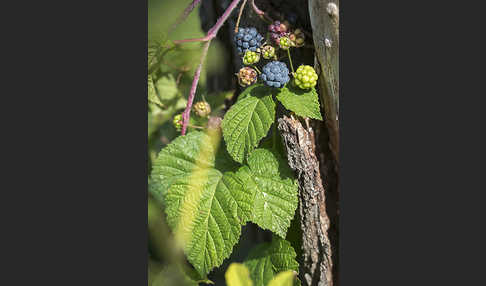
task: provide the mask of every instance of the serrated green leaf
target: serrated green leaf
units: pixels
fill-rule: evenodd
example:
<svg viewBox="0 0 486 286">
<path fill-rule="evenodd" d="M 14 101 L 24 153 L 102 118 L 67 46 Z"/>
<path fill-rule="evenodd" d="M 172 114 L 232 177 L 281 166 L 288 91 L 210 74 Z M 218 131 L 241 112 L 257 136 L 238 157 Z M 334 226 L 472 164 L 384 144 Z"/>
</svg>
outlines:
<svg viewBox="0 0 486 286">
<path fill-rule="evenodd" d="M 148 47 L 148 73 L 150 74 L 155 71 L 158 67 L 159 63 L 159 58 L 162 48 L 160 44 L 152 41 L 153 42 L 149 42 Z"/>
<path fill-rule="evenodd" d="M 244 159 L 258 144 L 261 139 L 266 136 L 270 127 L 274 121 L 275 117 L 275 103 L 272 97 L 272 90 L 262 85 L 257 85 L 249 87 L 245 91 L 243 97 L 236 102 L 229 110 L 224 117 L 222 123 L 222 128 L 224 139 L 227 145 L 228 152 L 234 160 L 241 163 Z"/>
<path fill-rule="evenodd" d="M 174 232 L 177 241 L 183 248 L 188 260 L 201 276 L 205 275 L 213 268 L 219 266 L 231 254 L 233 247 L 238 241 L 241 231 L 241 226 L 250 216 L 253 197 L 242 188 L 238 178 L 231 172 L 226 170 L 234 170 L 234 163 L 226 161 L 224 155 L 217 155 L 217 144 L 214 133 L 210 135 L 197 131 L 177 138 L 163 149 L 153 164 L 152 179 L 152 184 L 157 186 L 150 189 L 155 198 L 161 198 L 166 210 L 168 224 Z"/>
<path fill-rule="evenodd" d="M 179 92 L 178 90 L 176 81 L 172 75 L 173 74 L 169 74 L 158 79 L 155 85 L 156 89 L 161 100 L 161 102 L 166 103 L 176 98 Z"/>
<path fill-rule="evenodd" d="M 255 150 L 248 158 L 248 165 L 242 166 L 236 174 L 241 180 L 246 191 L 254 195 L 254 202 L 252 212 L 251 221 L 255 223 L 264 229 L 269 229 L 284 239 L 298 204 L 298 186 L 296 180 L 292 178 L 292 174 L 286 162 L 279 156 L 266 149 L 259 149 Z"/>
<path fill-rule="evenodd" d="M 298 88 L 291 85 L 288 85 L 280 90 L 279 94 L 277 95 L 277 99 L 282 103 L 285 108 L 295 113 L 300 116 L 312 118 L 322 120 L 320 109 L 319 98 L 315 88 L 313 88 L 307 91 Z"/>
<path fill-rule="evenodd" d="M 253 283 L 250 277 L 249 271 L 247 267 L 243 264 L 239 263 L 231 263 L 227 270 L 225 274 L 225 278 L 227 286 L 253 286 Z"/>
<path fill-rule="evenodd" d="M 148 78 L 148 101 L 162 108 L 164 108 L 165 107 L 158 96 L 153 82 L 152 76 L 149 75 Z"/>
<path fill-rule="evenodd" d="M 218 171 L 194 173 L 194 177 L 188 181 L 184 180 L 178 180 L 171 186 L 166 197 L 167 205 L 166 211 L 169 224 L 176 234 L 176 238 L 183 247 L 188 260 L 201 275 L 208 273 L 211 269 L 222 264 L 223 260 L 231 254 L 233 247 L 237 242 L 241 233 L 240 221 L 237 215 L 237 204 L 222 179 L 222 175 Z"/>
<path fill-rule="evenodd" d="M 250 272 L 250 276 L 256 286 L 264 286 L 268 284 L 277 273 L 288 270 L 298 271 L 299 266 L 296 260 L 296 253 L 288 241 L 275 237 L 271 243 L 263 243 L 256 246 L 252 249 L 244 263 L 248 268 Z"/>
<path fill-rule="evenodd" d="M 293 286 L 296 276 L 294 271 L 289 270 L 289 271 L 280 272 L 274 277 L 272 279 L 269 283 L 268 286 Z"/>
</svg>

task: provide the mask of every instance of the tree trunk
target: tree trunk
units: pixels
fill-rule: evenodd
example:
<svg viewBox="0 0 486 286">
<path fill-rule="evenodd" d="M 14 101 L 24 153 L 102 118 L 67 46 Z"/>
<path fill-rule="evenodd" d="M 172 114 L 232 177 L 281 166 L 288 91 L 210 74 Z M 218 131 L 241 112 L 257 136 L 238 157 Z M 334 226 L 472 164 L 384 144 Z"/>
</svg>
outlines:
<svg viewBox="0 0 486 286">
<path fill-rule="evenodd" d="M 300 121 L 292 117 L 284 116 L 278 120 L 278 128 L 281 132 L 287 150 L 289 166 L 297 173 L 299 184 L 299 207 L 301 222 L 301 227 L 303 231 L 302 238 L 303 261 L 302 265 L 303 270 L 300 274 L 304 285 L 308 285 L 329 286 L 333 285 L 332 272 L 331 246 L 328 236 L 328 231 L 330 223 L 326 210 L 325 193 L 320 173 L 319 162 L 316 155 L 316 150 L 314 133 L 307 120 L 307 129 L 303 127 Z"/>
</svg>

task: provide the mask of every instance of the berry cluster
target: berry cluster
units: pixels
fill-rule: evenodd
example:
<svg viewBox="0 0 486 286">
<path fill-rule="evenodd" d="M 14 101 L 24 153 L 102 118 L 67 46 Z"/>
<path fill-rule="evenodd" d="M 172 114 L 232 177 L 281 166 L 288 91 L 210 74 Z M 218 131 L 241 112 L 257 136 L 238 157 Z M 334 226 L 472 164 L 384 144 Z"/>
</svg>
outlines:
<svg viewBox="0 0 486 286">
<path fill-rule="evenodd" d="M 243 58 L 243 63 L 246 65 L 250 65 L 256 63 L 260 60 L 260 55 L 259 53 L 247 50 Z"/>
<path fill-rule="evenodd" d="M 262 54 L 264 59 L 270 59 L 275 57 L 275 48 L 273 46 L 269 45 L 264 45 L 266 46 L 262 47 Z"/>
<path fill-rule="evenodd" d="M 173 122 L 172 122 L 174 127 L 175 127 L 177 131 L 181 131 L 183 123 L 182 120 L 182 114 L 178 114 L 173 117 Z"/>
<path fill-rule="evenodd" d="M 296 30 L 291 33 L 290 32 L 289 38 L 292 44 L 292 46 L 297 47 L 302 47 L 304 44 L 305 40 L 305 36 L 303 32 L 299 29 L 296 29 Z"/>
<path fill-rule="evenodd" d="M 296 71 L 294 76 L 295 84 L 302 89 L 308 89 L 314 87 L 316 84 L 318 76 L 314 69 L 311 66 L 307 65 L 301 65 Z"/>
<path fill-rule="evenodd" d="M 252 28 L 239 28 L 238 32 L 235 35 L 234 40 L 236 44 L 238 52 L 242 53 L 248 50 L 255 52 L 261 45 L 262 40 L 264 39 L 262 35 L 260 35 L 254 27 L 250 27 Z"/>
<path fill-rule="evenodd" d="M 239 84 L 242 86 L 248 86 L 256 82 L 257 80 L 257 74 L 256 70 L 250 67 L 244 67 L 240 69 L 238 75 Z"/>
<path fill-rule="evenodd" d="M 282 24 L 280 21 L 276 21 L 269 25 L 268 29 L 270 33 L 270 37 L 275 44 L 279 45 L 281 36 L 282 37 L 284 37 L 288 36 L 289 25 L 287 22 L 283 23 Z"/>
<path fill-rule="evenodd" d="M 292 71 L 295 85 L 302 89 L 308 89 L 316 86 L 317 75 L 311 66 L 302 66 L 294 73 L 289 49 L 303 46 L 305 40 L 304 33 L 299 29 L 292 30 L 288 22 L 275 21 L 268 26 L 270 43 L 266 42 L 262 44 L 263 38 L 254 27 L 242 28 L 235 34 L 235 43 L 238 51 L 243 55 L 242 60 L 244 65 L 252 65 L 252 67 L 244 67 L 237 73 L 238 81 L 241 86 L 247 86 L 256 82 L 258 77 L 256 73 L 260 74 L 259 78 L 269 87 L 283 88 L 290 80 L 290 74 L 287 65 L 283 62 L 277 61 L 277 57 L 288 57 Z M 267 60 L 274 60 L 264 65 L 261 73 L 255 65 L 262 57 Z M 286 52 L 286 55 L 276 53 L 283 50 Z"/>
<path fill-rule="evenodd" d="M 261 79 L 265 82 L 265 84 L 271 87 L 275 87 L 280 88 L 282 87 L 290 80 L 289 75 L 289 71 L 286 65 L 283 62 L 273 61 L 268 63 L 263 67 L 263 71 L 261 75 L 260 74 Z"/>
<path fill-rule="evenodd" d="M 280 37 L 279 44 L 280 48 L 284 50 L 285 50 L 289 49 L 292 44 L 289 38 L 287 37 Z"/>
<path fill-rule="evenodd" d="M 194 106 L 194 111 L 196 114 L 197 115 L 201 117 L 207 117 L 211 112 L 211 108 L 208 102 L 204 101 L 199 101 L 201 102 L 197 102 Z"/>
</svg>

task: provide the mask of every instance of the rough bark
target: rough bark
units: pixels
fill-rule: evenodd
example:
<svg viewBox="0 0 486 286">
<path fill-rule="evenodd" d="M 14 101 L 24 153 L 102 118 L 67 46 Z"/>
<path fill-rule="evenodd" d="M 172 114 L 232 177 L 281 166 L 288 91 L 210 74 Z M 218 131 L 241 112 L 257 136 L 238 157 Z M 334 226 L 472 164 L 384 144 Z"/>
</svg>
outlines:
<svg viewBox="0 0 486 286">
<path fill-rule="evenodd" d="M 315 68 L 319 75 L 318 85 L 318 89 L 321 101 L 324 111 L 325 124 L 319 124 L 322 126 L 316 126 L 316 135 L 322 174 L 326 191 L 326 205 L 329 218 L 331 222 L 331 226 L 328 232 L 331 243 L 333 254 L 332 260 L 334 264 L 333 271 L 334 284 L 339 285 L 339 257 L 338 253 L 339 245 L 339 146 L 339 99 L 340 95 L 339 82 L 339 0 L 309 0 L 309 12 L 315 50 Z"/>
<path fill-rule="evenodd" d="M 308 285 L 329 286 L 333 285 L 332 272 L 331 246 L 327 233 L 330 223 L 326 210 L 325 193 L 320 174 L 319 162 L 316 156 L 314 132 L 307 121 L 307 129 L 302 125 L 300 121 L 292 117 L 284 116 L 278 120 L 278 127 L 284 140 L 288 155 L 289 166 L 297 173 L 299 184 L 299 210 L 301 219 L 303 260 L 300 273 L 303 285 Z"/>
<path fill-rule="evenodd" d="M 325 114 L 325 120 L 329 133 L 329 146 L 333 154 L 337 170 L 339 163 L 339 100 L 339 4 L 339 0 L 309 0 L 309 11 L 313 33 L 316 59 L 315 63 L 316 69 L 320 75 L 318 80 L 321 100 L 324 106 Z"/>
</svg>

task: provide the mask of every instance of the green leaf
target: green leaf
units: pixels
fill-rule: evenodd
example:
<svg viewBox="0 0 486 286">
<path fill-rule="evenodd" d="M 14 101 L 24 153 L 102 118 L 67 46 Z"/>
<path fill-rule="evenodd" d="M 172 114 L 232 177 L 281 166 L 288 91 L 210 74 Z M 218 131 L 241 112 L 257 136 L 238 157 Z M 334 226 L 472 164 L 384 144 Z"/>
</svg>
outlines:
<svg viewBox="0 0 486 286">
<path fill-rule="evenodd" d="M 213 268 L 222 264 L 223 260 L 231 254 L 233 247 L 238 241 L 241 231 L 241 224 L 250 217 L 253 197 L 243 189 L 238 177 L 228 170 L 234 169 L 234 163 L 226 161 L 224 154 L 217 153 L 218 136 L 197 131 L 177 138 L 163 149 L 153 164 L 152 179 L 152 185 L 157 186 L 150 189 L 155 198 L 161 198 L 164 205 L 169 226 L 173 231 L 177 242 L 183 249 L 189 261 L 201 276 L 205 275 Z"/>
<path fill-rule="evenodd" d="M 187 286 L 197 286 L 201 282 L 206 282 L 204 281 L 196 281 L 190 278 L 184 271 L 180 265 L 176 264 L 172 264 L 164 267 L 156 273 L 154 269 L 150 269 L 151 264 L 149 260 L 149 286 L 170 286 L 174 285 Z"/>
<path fill-rule="evenodd" d="M 285 161 L 279 156 L 266 149 L 260 149 L 255 150 L 248 158 L 248 166 L 243 166 L 238 170 L 237 175 L 241 180 L 246 191 L 254 195 L 254 201 L 251 220 L 262 228 L 270 230 L 284 239 L 298 204 L 298 186 L 296 180 L 292 178 L 292 172 Z"/>
<path fill-rule="evenodd" d="M 307 91 L 298 88 L 291 85 L 288 85 L 280 90 L 280 92 L 277 96 L 277 99 L 283 104 L 285 108 L 295 113 L 300 116 L 304 117 L 308 117 L 320 120 L 322 120 L 320 109 L 319 98 L 315 88 L 313 88 Z"/>
<path fill-rule="evenodd" d="M 224 139 L 227 145 L 228 152 L 234 160 L 241 163 L 244 159 L 258 144 L 261 139 L 266 136 L 270 127 L 274 121 L 275 117 L 275 103 L 272 97 L 272 89 L 262 85 L 253 85 L 244 91 L 237 102 L 231 107 L 224 117 L 222 124 L 222 128 Z"/>
<path fill-rule="evenodd" d="M 153 81 L 152 76 L 149 75 L 148 78 L 148 101 L 162 108 L 165 108 L 164 104 L 161 101 L 157 94 Z"/>
<path fill-rule="evenodd" d="M 160 44 L 152 41 L 153 42 L 149 42 L 148 47 L 148 73 L 150 74 L 155 71 L 158 68 L 159 64 L 159 58 L 161 54 L 162 48 Z"/>
<path fill-rule="evenodd" d="M 253 286 L 253 283 L 250 277 L 249 271 L 247 267 L 243 264 L 237 263 L 231 263 L 227 270 L 225 274 L 225 278 L 227 286 Z"/>
<path fill-rule="evenodd" d="M 251 278 L 254 282 L 255 286 L 264 286 L 268 284 L 277 273 L 288 270 L 298 271 L 299 266 L 296 260 L 296 253 L 288 241 L 275 237 L 271 243 L 263 243 L 256 246 L 252 249 L 244 263 L 249 269 Z"/>
<path fill-rule="evenodd" d="M 268 286 L 293 286 L 296 276 L 294 271 L 289 270 L 289 271 L 280 272 L 279 274 L 274 277 L 273 278 L 269 283 Z"/>
<path fill-rule="evenodd" d="M 164 76 L 158 79 L 156 83 L 156 89 L 160 98 L 163 103 L 166 103 L 176 98 L 179 94 L 176 81 L 172 75 L 172 74 L 167 75 L 169 76 Z"/>
</svg>

